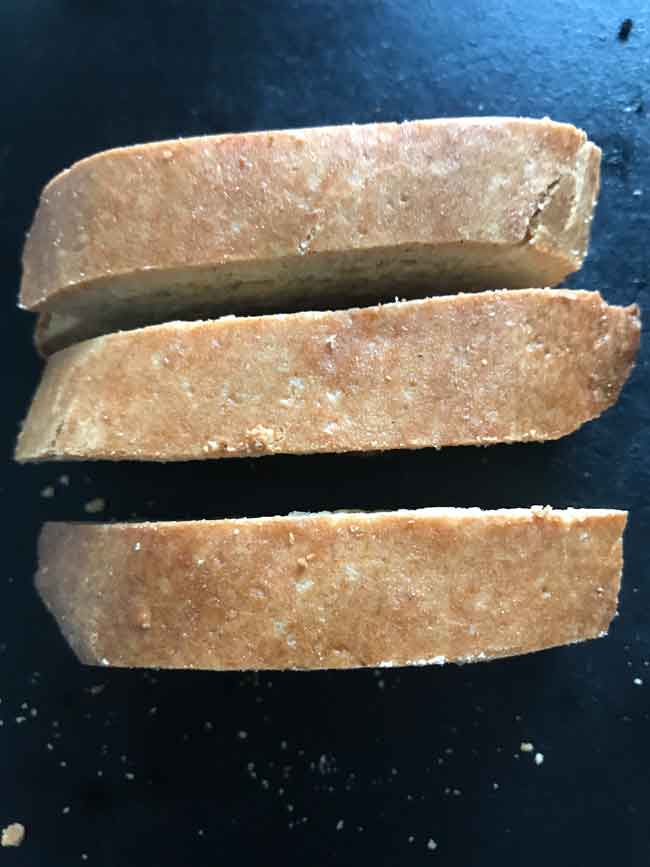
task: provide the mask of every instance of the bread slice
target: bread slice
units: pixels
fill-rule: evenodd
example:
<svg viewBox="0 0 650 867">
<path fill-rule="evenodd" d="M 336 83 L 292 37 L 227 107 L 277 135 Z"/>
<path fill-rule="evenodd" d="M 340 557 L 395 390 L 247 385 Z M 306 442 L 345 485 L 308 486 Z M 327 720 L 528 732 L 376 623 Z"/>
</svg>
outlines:
<svg viewBox="0 0 650 867">
<path fill-rule="evenodd" d="M 607 306 L 598 293 L 533 289 L 448 296 L 346 311 L 302 313 L 188 323 L 173 323 L 92 339 L 51 357 L 19 438 L 15 455 L 19 461 L 85 459 L 185 460 L 283 453 L 341 452 L 554 439 L 571 432 L 612 405 L 632 368 L 639 341 L 638 309 Z"/>
<path fill-rule="evenodd" d="M 378 513 L 344 513 L 197 522 L 113 524 L 46 524 L 40 537 L 37 588 L 76 654 L 85 663 L 117 666 L 213 669 L 310 669 L 429 664 L 509 656 L 604 635 L 616 611 L 622 564 L 622 537 L 627 513 L 608 510 L 558 510 L 535 508 L 491 511 L 440 508 Z"/>
<path fill-rule="evenodd" d="M 467 118 L 212 136 L 115 149 L 83 160 L 53 179 L 44 191 L 24 249 L 21 306 L 45 313 L 36 338 L 45 353 L 98 334 L 180 318 L 211 317 L 222 313 L 273 312 L 336 306 L 451 290 L 554 285 L 581 265 L 587 250 L 590 221 L 599 186 L 600 151 L 579 129 L 545 119 Z"/>
</svg>

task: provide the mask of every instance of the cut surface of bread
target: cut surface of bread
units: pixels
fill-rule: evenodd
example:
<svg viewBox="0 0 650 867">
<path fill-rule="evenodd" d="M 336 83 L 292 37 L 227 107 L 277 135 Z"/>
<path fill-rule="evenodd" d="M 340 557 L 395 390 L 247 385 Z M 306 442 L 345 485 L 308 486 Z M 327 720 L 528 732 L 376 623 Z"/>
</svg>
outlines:
<svg viewBox="0 0 650 867">
<path fill-rule="evenodd" d="M 532 289 L 447 296 L 359 309 L 168 324 L 96 338 L 57 353 L 49 361 L 17 443 L 18 461 L 86 459 L 184 460 L 286 453 L 349 452 L 554 439 L 570 433 L 614 403 L 633 365 L 639 342 L 638 309 L 607 306 L 598 293 Z"/>
<path fill-rule="evenodd" d="M 580 267 L 586 254 L 593 209 L 599 189 L 600 150 L 572 125 L 522 118 L 460 118 L 212 136 L 140 145 L 108 151 L 82 160 L 53 179 L 44 190 L 24 250 L 20 305 L 42 313 L 36 340 L 45 354 L 98 334 L 180 318 L 206 318 L 225 313 L 270 312 L 339 306 L 466 289 L 554 285 Z"/>
<path fill-rule="evenodd" d="M 557 510 L 537 507 L 494 511 L 443 508 L 377 513 L 333 513 L 197 522 L 112 524 L 47 524 L 41 532 L 37 588 L 76 654 L 84 663 L 115 666 L 214 669 L 310 669 L 429 664 L 486 659 L 524 653 L 604 635 L 616 611 L 622 565 L 622 537 L 627 513 L 607 510 Z"/>
</svg>

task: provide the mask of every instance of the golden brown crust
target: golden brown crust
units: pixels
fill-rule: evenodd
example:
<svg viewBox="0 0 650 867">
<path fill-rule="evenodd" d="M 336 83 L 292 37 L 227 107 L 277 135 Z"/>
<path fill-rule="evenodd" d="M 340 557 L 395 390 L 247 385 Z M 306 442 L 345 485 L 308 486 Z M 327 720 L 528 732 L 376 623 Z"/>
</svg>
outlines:
<svg viewBox="0 0 650 867">
<path fill-rule="evenodd" d="M 633 364 L 639 341 L 638 309 L 607 306 L 598 293 L 559 290 L 523 290 L 466 294 L 352 310 L 169 324 L 97 338 L 58 353 L 49 362 L 18 441 L 16 456 L 19 461 L 55 459 L 130 459 L 168 461 L 283 453 L 339 452 L 552 439 L 568 434 L 615 402 Z"/>
<path fill-rule="evenodd" d="M 39 326 L 39 341 L 48 353 L 86 336 L 170 319 L 246 310 L 285 309 L 309 296 L 308 306 L 336 305 L 336 293 L 377 298 L 387 292 L 430 294 L 440 289 L 510 288 L 556 284 L 582 264 L 587 248 L 590 222 L 599 187 L 600 152 L 579 129 L 545 119 L 469 118 L 214 136 L 141 145 L 106 152 L 83 160 L 55 178 L 44 190 L 25 246 L 20 301 L 25 308 L 50 314 Z"/>
<path fill-rule="evenodd" d="M 552 510 L 537 507 L 516 510 L 438 509 L 369 514 L 351 513 L 200 522 L 112 524 L 45 524 L 40 540 L 37 588 L 81 661 L 92 664 L 207 669 L 314 669 L 468 661 L 523 653 L 603 635 L 616 611 L 622 564 L 622 537 L 627 513 L 602 510 Z"/>
</svg>

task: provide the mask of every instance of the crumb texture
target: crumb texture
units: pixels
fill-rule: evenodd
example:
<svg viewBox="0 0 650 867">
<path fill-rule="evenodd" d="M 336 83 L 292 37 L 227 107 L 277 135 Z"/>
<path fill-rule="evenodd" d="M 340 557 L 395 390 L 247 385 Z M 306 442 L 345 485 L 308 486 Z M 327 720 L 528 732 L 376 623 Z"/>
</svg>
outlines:
<svg viewBox="0 0 650 867">
<path fill-rule="evenodd" d="M 581 265 L 586 254 L 593 209 L 599 189 L 600 152 L 579 129 L 545 119 L 466 118 L 215 136 L 149 144 L 105 152 L 83 160 L 55 178 L 44 190 L 24 249 L 21 305 L 43 313 L 36 339 L 46 353 L 87 337 L 173 319 L 241 312 L 347 305 L 353 299 L 423 295 L 448 290 L 555 285 Z"/>
<path fill-rule="evenodd" d="M 306 669 L 437 664 L 499 658 L 604 635 L 616 610 L 622 564 L 622 537 L 627 513 L 601 510 L 558 510 L 536 507 L 516 510 L 432 509 L 386 513 L 320 514 L 220 521 L 116 524 L 46 524 L 40 537 L 37 588 L 75 651 L 83 662 L 101 665 L 212 669 Z"/>
<path fill-rule="evenodd" d="M 224 319 L 195 323 L 176 322 L 94 339 L 56 354 L 50 359 L 19 438 L 16 455 L 20 461 L 55 459 L 126 459 L 166 461 L 294 453 L 369 451 L 555 439 L 572 432 L 613 404 L 630 373 L 639 343 L 638 309 L 608 306 L 597 293 L 536 289 L 465 294 L 342 311 Z"/>
</svg>

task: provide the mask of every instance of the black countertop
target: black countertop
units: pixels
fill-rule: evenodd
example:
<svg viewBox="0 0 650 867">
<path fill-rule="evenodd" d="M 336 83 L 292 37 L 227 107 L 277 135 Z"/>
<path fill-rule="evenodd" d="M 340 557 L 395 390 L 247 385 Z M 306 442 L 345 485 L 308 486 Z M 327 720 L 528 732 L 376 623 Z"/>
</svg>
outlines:
<svg viewBox="0 0 650 867">
<path fill-rule="evenodd" d="M 602 418 L 558 443 L 361 456 L 283 457 L 171 466 L 124 464 L 13 466 L 11 448 L 41 367 L 31 347 L 32 317 L 16 310 L 20 249 L 42 185 L 60 169 L 97 150 L 149 140 L 201 133 L 472 114 L 548 115 L 583 126 L 604 151 L 603 186 L 588 263 L 569 285 L 600 290 L 609 302 L 648 305 L 650 218 L 650 8 L 646 2 L 375 2 L 232 2 L 81 0 L 4 0 L 0 9 L 0 248 L 4 293 L 1 329 L 3 566 L 0 575 L 0 826 L 20 820 L 28 830 L 21 849 L 0 849 L 1 863 L 47 867 L 193 864 L 380 865 L 609 865 L 620 856 L 640 865 L 649 859 L 650 637 L 645 545 L 650 531 L 648 435 L 648 342 L 619 403 Z M 252 675 L 83 669 L 74 659 L 32 589 L 37 528 L 44 519 L 85 519 L 84 502 L 104 497 L 108 519 L 250 516 L 301 510 L 435 506 L 609 506 L 631 509 L 620 615 L 606 640 L 488 664 L 342 673 Z M 523 740 L 545 755 L 543 765 L 518 749 Z"/>
</svg>

